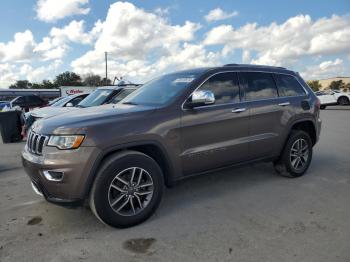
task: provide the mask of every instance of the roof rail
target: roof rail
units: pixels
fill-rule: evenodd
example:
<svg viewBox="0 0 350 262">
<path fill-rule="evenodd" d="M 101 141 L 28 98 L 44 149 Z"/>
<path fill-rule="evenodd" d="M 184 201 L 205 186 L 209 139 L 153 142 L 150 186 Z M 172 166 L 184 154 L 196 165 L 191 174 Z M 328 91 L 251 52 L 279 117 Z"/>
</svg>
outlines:
<svg viewBox="0 0 350 262">
<path fill-rule="evenodd" d="M 239 66 L 239 64 L 226 64 L 223 66 Z"/>
<path fill-rule="evenodd" d="M 226 64 L 223 66 L 240 66 L 255 67 L 266 67 L 273 68 L 286 69 L 285 67 L 277 66 L 260 65 L 246 64 L 237 64 L 231 63 L 233 64 Z"/>
</svg>

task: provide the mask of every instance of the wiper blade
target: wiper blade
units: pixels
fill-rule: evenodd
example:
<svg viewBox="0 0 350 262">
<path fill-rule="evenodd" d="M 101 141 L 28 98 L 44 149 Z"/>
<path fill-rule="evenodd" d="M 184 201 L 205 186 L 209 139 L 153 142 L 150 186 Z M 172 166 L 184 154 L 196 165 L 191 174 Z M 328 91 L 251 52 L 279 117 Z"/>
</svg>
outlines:
<svg viewBox="0 0 350 262">
<path fill-rule="evenodd" d="M 137 103 L 129 101 L 130 102 L 124 102 L 121 104 L 132 105 L 139 105 Z"/>
<path fill-rule="evenodd" d="M 76 107 L 83 108 L 85 108 L 85 106 L 79 105 L 80 104 L 76 105 Z"/>
</svg>

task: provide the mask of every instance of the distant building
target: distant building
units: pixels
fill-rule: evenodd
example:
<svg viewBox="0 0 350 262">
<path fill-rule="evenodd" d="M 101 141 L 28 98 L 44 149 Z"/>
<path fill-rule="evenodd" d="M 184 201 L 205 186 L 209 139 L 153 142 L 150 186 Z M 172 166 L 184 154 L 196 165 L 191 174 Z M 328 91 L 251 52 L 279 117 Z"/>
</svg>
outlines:
<svg viewBox="0 0 350 262">
<path fill-rule="evenodd" d="M 336 81 L 342 80 L 344 83 L 345 84 L 350 83 L 350 77 L 333 77 L 335 78 L 331 78 L 319 80 L 319 82 L 321 85 L 321 87 L 322 85 L 321 90 L 329 89 L 328 88 L 331 82 Z"/>
</svg>

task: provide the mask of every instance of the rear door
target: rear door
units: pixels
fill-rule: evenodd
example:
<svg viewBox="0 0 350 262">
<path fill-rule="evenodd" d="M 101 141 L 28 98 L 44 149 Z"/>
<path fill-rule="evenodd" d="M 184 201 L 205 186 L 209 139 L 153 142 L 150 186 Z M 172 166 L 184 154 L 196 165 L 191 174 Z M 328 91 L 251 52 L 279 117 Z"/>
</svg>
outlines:
<svg viewBox="0 0 350 262">
<path fill-rule="evenodd" d="M 256 72 L 240 72 L 239 77 L 240 83 L 244 92 L 243 100 L 247 103 L 247 107 L 250 108 L 250 124 L 249 128 L 250 132 L 249 145 L 250 158 L 253 159 L 269 157 L 273 155 L 280 143 L 280 134 L 283 130 L 283 117 L 285 109 L 284 103 L 285 101 L 279 99 L 276 85 L 272 73 Z"/>
<path fill-rule="evenodd" d="M 181 131 L 182 151 L 181 158 L 185 175 L 200 172 L 235 163 L 245 160 L 248 156 L 248 149 L 247 138 L 249 131 L 249 111 L 244 103 L 240 103 L 240 90 L 238 82 L 237 73 L 233 72 L 222 72 L 212 76 L 200 86 L 197 90 L 208 90 L 213 92 L 215 97 L 215 104 L 211 105 L 203 106 L 188 110 L 183 110 L 181 122 L 182 126 Z"/>
</svg>

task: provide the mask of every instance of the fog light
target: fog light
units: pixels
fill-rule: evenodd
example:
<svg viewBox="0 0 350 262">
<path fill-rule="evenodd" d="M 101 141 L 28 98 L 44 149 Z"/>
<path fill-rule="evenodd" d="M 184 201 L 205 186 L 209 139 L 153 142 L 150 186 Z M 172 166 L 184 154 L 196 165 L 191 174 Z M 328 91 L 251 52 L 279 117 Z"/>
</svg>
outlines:
<svg viewBox="0 0 350 262">
<path fill-rule="evenodd" d="M 46 179 L 50 181 L 59 182 L 63 180 L 64 173 L 60 171 L 46 170 L 48 171 L 43 171 L 43 173 Z"/>
</svg>

